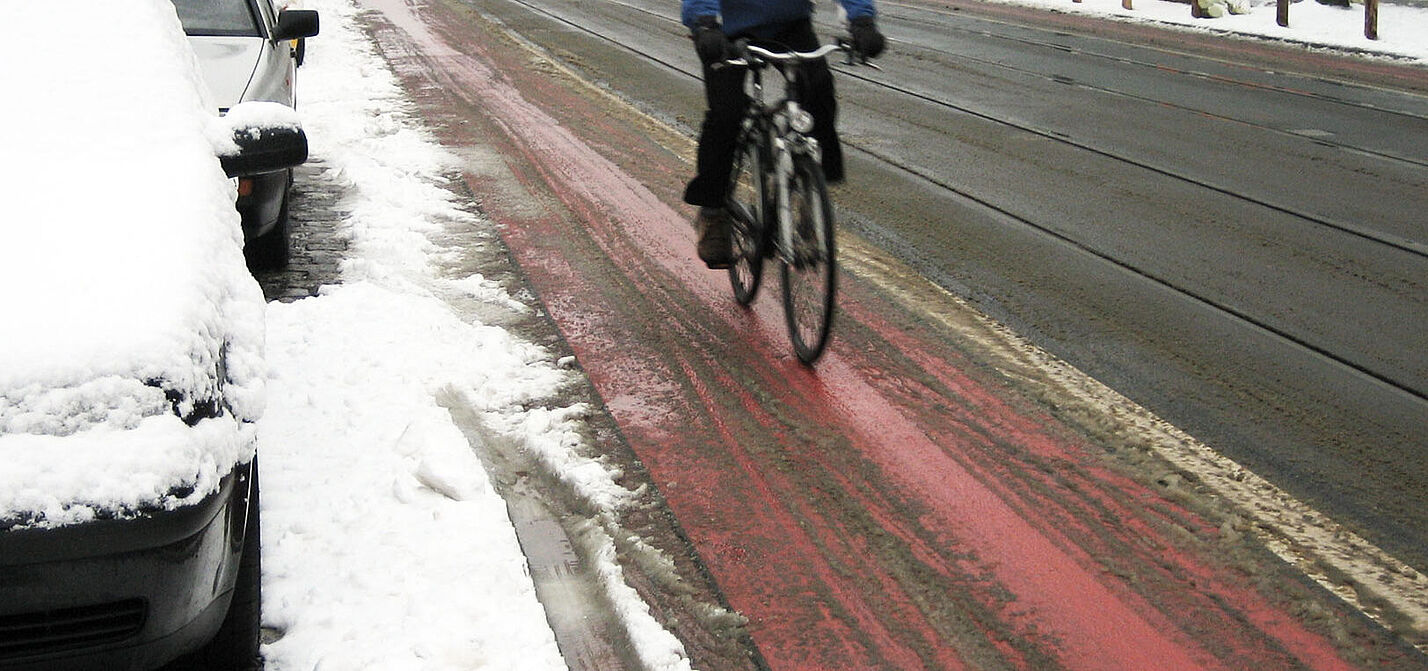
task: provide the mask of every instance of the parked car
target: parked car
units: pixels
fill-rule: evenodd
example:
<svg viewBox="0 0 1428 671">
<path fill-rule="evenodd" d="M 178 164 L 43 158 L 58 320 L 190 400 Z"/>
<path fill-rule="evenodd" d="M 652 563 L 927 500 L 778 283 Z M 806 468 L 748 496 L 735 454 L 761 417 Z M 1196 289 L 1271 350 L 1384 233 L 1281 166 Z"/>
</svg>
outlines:
<svg viewBox="0 0 1428 671">
<path fill-rule="evenodd" d="M 296 69 L 302 60 L 306 39 L 319 33 L 319 21 L 317 11 L 276 6 L 271 0 L 172 0 L 202 67 L 204 77 L 222 112 L 242 102 L 257 101 L 277 102 L 295 108 L 297 104 L 295 89 Z M 287 265 L 289 245 L 287 199 L 293 179 L 291 169 L 244 177 L 240 184 L 238 208 L 242 217 L 249 262 L 255 268 L 279 268 Z"/>
<path fill-rule="evenodd" d="M 221 117 L 203 85 L 196 59 L 169 0 L 56 0 L 7 6 L 7 17 L 22 26 L 65 26 L 64 32 L 25 30 L 0 41 L 0 63 L 25 63 L 44 53 L 44 66 L 0 68 L 0 88 L 27 93 L 0 109 L 0 280 L 0 669 L 152 669 L 178 660 L 200 669 L 244 669 L 256 663 L 260 606 L 259 494 L 255 421 L 261 416 L 265 385 L 263 295 L 245 264 L 235 178 L 289 168 L 306 159 L 306 139 L 291 109 L 276 103 L 243 103 Z"/>
</svg>

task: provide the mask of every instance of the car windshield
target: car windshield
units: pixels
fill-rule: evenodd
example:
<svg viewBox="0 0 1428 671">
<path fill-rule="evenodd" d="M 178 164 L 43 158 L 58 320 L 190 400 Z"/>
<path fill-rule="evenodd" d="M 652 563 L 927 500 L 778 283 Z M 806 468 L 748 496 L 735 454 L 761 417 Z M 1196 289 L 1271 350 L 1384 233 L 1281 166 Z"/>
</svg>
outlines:
<svg viewBox="0 0 1428 671">
<path fill-rule="evenodd" d="M 255 16 L 252 4 L 249 0 L 173 0 L 186 34 L 190 36 L 263 36 Z"/>
</svg>

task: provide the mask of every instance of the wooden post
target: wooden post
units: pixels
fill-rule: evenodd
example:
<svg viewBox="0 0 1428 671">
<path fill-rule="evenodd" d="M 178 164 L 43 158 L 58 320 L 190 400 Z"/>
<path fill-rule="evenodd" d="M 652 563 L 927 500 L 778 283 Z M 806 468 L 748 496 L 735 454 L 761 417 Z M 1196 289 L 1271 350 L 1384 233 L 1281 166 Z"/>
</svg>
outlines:
<svg viewBox="0 0 1428 671">
<path fill-rule="evenodd" d="M 1367 39 L 1374 40 L 1378 39 L 1377 23 L 1378 15 L 1378 0 L 1364 0 L 1365 8 L 1365 23 L 1364 34 Z"/>
<path fill-rule="evenodd" d="M 1127 10 L 1132 10 L 1133 8 L 1132 4 L 1132 0 L 1122 0 L 1122 7 Z"/>
<path fill-rule="evenodd" d="M 1289 24 L 1289 8 L 1290 0 L 1277 0 L 1277 22 L 1280 27 L 1287 27 Z"/>
<path fill-rule="evenodd" d="M 1200 4 L 1200 0 L 1190 0 L 1191 13 L 1192 17 L 1197 19 L 1202 18 L 1206 18 L 1203 10 Z"/>
</svg>

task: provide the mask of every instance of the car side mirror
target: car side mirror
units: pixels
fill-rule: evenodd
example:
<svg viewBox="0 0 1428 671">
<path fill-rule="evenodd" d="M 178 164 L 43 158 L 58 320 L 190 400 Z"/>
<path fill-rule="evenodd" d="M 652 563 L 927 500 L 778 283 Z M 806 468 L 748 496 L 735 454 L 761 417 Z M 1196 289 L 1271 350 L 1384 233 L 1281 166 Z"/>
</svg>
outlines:
<svg viewBox="0 0 1428 671">
<path fill-rule="evenodd" d="M 286 9 L 279 12 L 272 37 L 276 41 L 306 38 L 316 36 L 319 31 L 319 16 L 316 10 Z"/>
<path fill-rule="evenodd" d="M 225 173 L 230 177 L 248 176 L 277 171 L 299 165 L 306 161 L 308 154 L 307 138 L 293 109 L 279 103 L 249 102 L 234 106 L 225 116 L 214 119 L 218 126 L 215 148 Z"/>
</svg>

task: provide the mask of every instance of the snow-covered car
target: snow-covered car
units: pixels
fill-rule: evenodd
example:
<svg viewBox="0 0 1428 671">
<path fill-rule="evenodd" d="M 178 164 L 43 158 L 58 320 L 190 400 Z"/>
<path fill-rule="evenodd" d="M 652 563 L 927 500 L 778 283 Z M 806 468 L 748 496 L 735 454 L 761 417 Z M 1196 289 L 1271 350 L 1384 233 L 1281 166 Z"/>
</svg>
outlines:
<svg viewBox="0 0 1428 671">
<path fill-rule="evenodd" d="M 265 397 L 264 299 L 245 263 L 235 177 L 292 167 L 306 158 L 306 140 L 292 110 L 277 103 L 244 103 L 220 117 L 204 85 L 198 63 L 169 0 L 50 0 L 7 6 L 7 18 L 26 26 L 65 26 L 63 31 L 23 30 L 0 41 L 0 63 L 30 63 L 43 52 L 44 66 L 0 68 L 0 89 L 26 93 L 0 107 L 0 350 L 0 669 L 149 669 L 183 658 L 209 669 L 248 669 L 257 657 L 260 589 L 256 429 Z"/>
<path fill-rule="evenodd" d="M 296 70 L 306 38 L 317 35 L 320 23 L 316 11 L 275 6 L 272 0 L 172 0 L 199 61 L 205 78 L 221 112 L 243 102 L 268 101 L 296 107 Z M 254 268 L 281 268 L 288 261 L 288 193 L 292 183 L 292 169 L 243 177 L 240 183 L 238 206 L 242 218 L 249 260 Z"/>
</svg>

